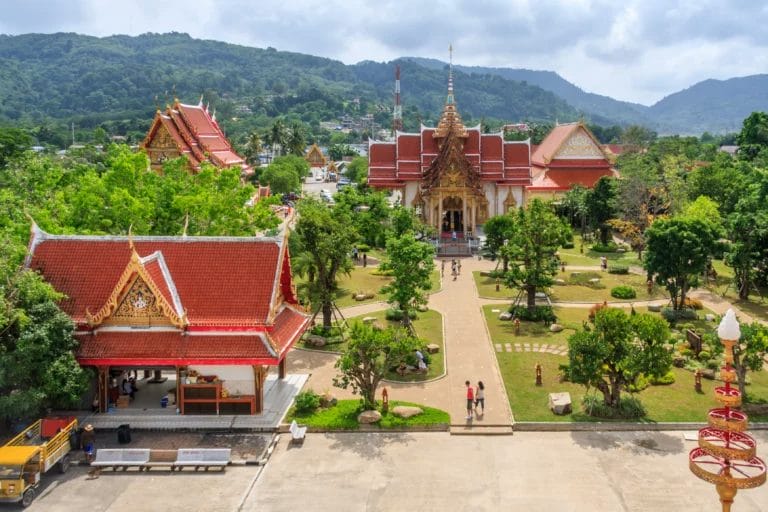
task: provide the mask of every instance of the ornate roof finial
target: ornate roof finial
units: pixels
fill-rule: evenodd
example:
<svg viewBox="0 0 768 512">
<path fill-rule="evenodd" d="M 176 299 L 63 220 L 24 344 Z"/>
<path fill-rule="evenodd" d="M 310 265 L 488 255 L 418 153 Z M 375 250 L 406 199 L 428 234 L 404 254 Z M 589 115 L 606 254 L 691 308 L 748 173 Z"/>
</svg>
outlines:
<svg viewBox="0 0 768 512">
<path fill-rule="evenodd" d="M 135 252 L 135 248 L 133 240 L 132 229 L 132 223 L 129 227 L 128 232 L 128 241 L 129 247 L 131 251 Z"/>
<path fill-rule="evenodd" d="M 185 216 L 185 220 L 183 228 L 183 232 L 182 237 L 187 237 L 187 232 L 189 220 L 189 216 L 188 211 Z"/>
<path fill-rule="evenodd" d="M 203 94 L 201 94 L 200 99 L 198 105 L 199 108 L 203 108 Z"/>
<path fill-rule="evenodd" d="M 452 46 L 452 42 L 449 46 L 449 66 L 448 89 L 448 94 L 446 104 L 453 104 L 454 102 L 453 82 L 452 69 L 452 53 L 453 51 Z"/>
<path fill-rule="evenodd" d="M 462 138 L 467 136 L 467 131 L 463 124 L 460 116 L 456 109 L 453 85 L 452 62 L 452 57 L 453 49 L 451 43 L 449 46 L 449 66 L 448 89 L 448 93 L 444 109 L 433 136 L 436 138 L 441 138 L 446 137 L 449 132 L 453 131 L 457 136 Z"/>
</svg>

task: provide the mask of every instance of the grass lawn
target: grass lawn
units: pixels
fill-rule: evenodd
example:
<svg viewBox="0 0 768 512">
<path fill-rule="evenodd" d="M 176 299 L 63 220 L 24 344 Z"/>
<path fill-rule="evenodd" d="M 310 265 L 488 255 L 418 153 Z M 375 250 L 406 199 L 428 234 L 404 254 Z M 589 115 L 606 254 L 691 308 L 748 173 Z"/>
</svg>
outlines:
<svg viewBox="0 0 768 512">
<path fill-rule="evenodd" d="M 559 365 L 568 363 L 567 356 L 536 352 L 514 352 L 514 343 L 544 344 L 567 346 L 567 339 L 587 318 L 588 310 L 572 308 L 554 308 L 559 322 L 567 328 L 559 333 L 552 333 L 541 323 L 522 322 L 520 335 L 515 336 L 512 322 L 498 320 L 498 313 L 491 310 L 504 308 L 492 305 L 484 307 L 484 312 L 493 344 L 512 344 L 513 352 L 495 352 L 513 413 L 516 421 L 588 422 L 603 421 L 588 416 L 581 410 L 581 402 L 586 392 L 584 387 L 567 382 L 558 382 Z M 704 422 L 707 410 L 718 405 L 713 396 L 712 388 L 722 384 L 703 379 L 703 394 L 695 393 L 693 372 L 673 367 L 677 382 L 666 386 L 650 386 L 637 395 L 649 412 L 642 421 L 687 421 Z M 574 413 L 567 416 L 555 416 L 548 408 L 548 393 L 569 391 L 574 407 Z M 768 400 L 768 371 L 747 374 L 752 383 L 747 389 L 754 400 Z M 535 387 L 535 367 L 536 363 L 542 364 L 543 386 Z M 768 417 L 751 417 L 752 421 L 767 421 Z M 646 312 L 646 308 L 638 308 L 638 312 Z M 698 313 L 702 316 L 707 312 L 702 311 Z M 696 326 L 703 321 L 694 321 Z"/>
<path fill-rule="evenodd" d="M 717 273 L 717 277 L 714 282 L 711 282 L 705 286 L 714 293 L 723 297 L 744 312 L 757 319 L 768 321 L 768 289 L 764 288 L 759 289 L 760 293 L 765 299 L 761 300 L 761 297 L 751 290 L 748 300 L 742 300 L 738 298 L 738 293 L 735 285 L 733 282 L 734 273 L 732 268 L 727 266 L 720 260 L 714 260 L 713 265 Z"/>
<path fill-rule="evenodd" d="M 667 298 L 666 290 L 656 284 L 651 294 L 647 294 L 646 279 L 642 276 L 633 274 L 621 275 L 597 271 L 577 271 L 580 275 L 576 278 L 566 267 L 566 273 L 558 272 L 554 279 L 561 279 L 569 284 L 563 285 L 554 284 L 549 290 L 552 302 L 601 302 L 605 301 L 614 302 L 634 302 L 646 300 Z M 498 292 L 495 290 L 496 279 L 481 275 L 477 270 L 473 274 L 479 296 L 493 298 L 506 298 L 513 299 L 517 294 L 517 290 L 506 288 L 502 283 Z M 611 297 L 610 292 L 612 288 L 619 285 L 628 285 L 633 287 L 637 294 L 637 298 L 624 300 Z M 592 277 L 600 278 L 600 282 L 595 285 L 570 284 L 577 282 L 586 283 Z"/>
<path fill-rule="evenodd" d="M 337 405 L 327 408 L 320 408 L 311 413 L 297 414 L 293 406 L 286 415 L 285 422 L 289 423 L 294 420 L 303 425 L 315 428 L 334 430 L 355 430 L 359 428 L 357 417 L 362 410 L 360 399 L 338 400 Z M 405 420 L 390 413 L 382 413 L 382 418 L 377 424 L 382 428 L 390 428 L 394 429 L 415 426 L 430 426 L 450 423 L 450 418 L 448 413 L 442 410 L 411 403 L 398 401 L 391 401 L 389 405 L 390 410 L 397 405 L 416 406 L 421 408 L 425 412 Z"/>
<path fill-rule="evenodd" d="M 568 265 L 583 266 L 600 266 L 600 256 L 605 256 L 610 264 L 621 264 L 630 266 L 642 266 L 642 262 L 637 258 L 637 254 L 631 251 L 623 253 L 602 253 L 590 250 L 590 247 L 596 242 L 585 242 L 583 248 L 583 254 L 581 251 L 581 235 L 574 235 L 574 247 L 569 249 L 560 248 L 559 251 L 561 257 Z"/>
<path fill-rule="evenodd" d="M 355 266 L 349 275 L 340 275 L 338 280 L 339 286 L 339 295 L 336 302 L 338 307 L 342 308 L 374 302 L 387 300 L 386 296 L 380 292 L 381 288 L 391 282 L 393 278 L 386 276 L 376 275 L 377 267 L 359 267 Z M 432 289 L 428 292 L 433 293 L 440 290 L 440 278 L 438 270 L 434 270 L 431 275 Z M 364 292 L 373 294 L 372 298 L 361 301 L 354 300 L 353 295 L 358 292 Z M 298 285 L 302 284 L 305 280 L 295 275 L 294 282 Z"/>
<path fill-rule="evenodd" d="M 386 379 L 395 381 L 410 382 L 417 382 L 431 379 L 443 375 L 445 367 L 442 315 L 436 311 L 430 310 L 426 312 L 419 312 L 417 318 L 412 322 L 418 336 L 425 340 L 426 344 L 435 343 L 441 348 L 437 354 L 429 354 L 430 362 L 427 373 L 414 373 L 401 376 L 396 373 L 387 373 Z M 400 326 L 399 322 L 388 321 L 385 319 L 386 309 L 376 312 L 348 319 L 349 320 L 361 320 L 365 317 L 374 317 L 381 325 Z M 321 348 L 308 347 L 301 341 L 302 347 L 335 352 L 343 352 L 346 348 L 347 342 L 327 345 Z"/>
</svg>

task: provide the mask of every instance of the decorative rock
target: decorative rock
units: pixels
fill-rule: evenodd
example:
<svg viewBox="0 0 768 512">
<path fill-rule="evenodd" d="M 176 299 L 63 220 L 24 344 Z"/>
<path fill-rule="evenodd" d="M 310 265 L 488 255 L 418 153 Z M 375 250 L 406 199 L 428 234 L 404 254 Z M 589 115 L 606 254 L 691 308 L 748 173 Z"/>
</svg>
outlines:
<svg viewBox="0 0 768 512">
<path fill-rule="evenodd" d="M 647 308 L 649 312 L 660 312 L 661 310 L 661 305 L 648 305 Z"/>
<path fill-rule="evenodd" d="M 537 292 L 535 295 L 536 298 L 539 299 L 545 299 L 546 297 L 546 293 L 542 292 Z"/>
<path fill-rule="evenodd" d="M 392 414 L 399 417 L 404 418 L 409 418 L 423 413 L 423 410 L 421 408 L 412 406 L 405 406 L 397 405 L 392 410 Z"/>
<path fill-rule="evenodd" d="M 429 354 L 433 354 L 438 353 L 440 349 L 439 345 L 435 344 L 427 344 L 426 349 Z"/>
<path fill-rule="evenodd" d="M 554 323 L 550 325 L 549 330 L 554 333 L 560 332 L 565 328 L 561 325 L 556 323 Z"/>
<path fill-rule="evenodd" d="M 325 393 L 327 394 L 320 395 L 320 405 L 325 408 L 335 406 L 337 403 L 337 399 L 330 394 L 331 393 Z"/>
<path fill-rule="evenodd" d="M 566 281 L 562 279 L 558 278 L 556 279 L 554 279 L 554 284 L 559 285 L 565 285 L 566 283 Z"/>
<path fill-rule="evenodd" d="M 572 411 L 571 398 L 569 392 L 563 392 L 559 393 L 549 393 L 549 407 L 555 415 L 559 415 L 570 414 Z"/>
<path fill-rule="evenodd" d="M 306 341 L 308 345 L 315 347 L 322 347 L 326 345 L 328 341 L 324 337 L 317 335 L 309 335 Z"/>
<path fill-rule="evenodd" d="M 588 280 L 591 283 L 596 284 L 600 282 L 600 278 L 592 278 Z"/>
<path fill-rule="evenodd" d="M 504 312 L 499 315 L 499 320 L 506 321 L 510 321 L 512 318 L 512 314 L 508 312 Z"/>
<path fill-rule="evenodd" d="M 616 249 L 617 254 L 618 253 L 625 253 L 626 251 L 627 250 L 623 247 L 620 247 Z"/>
<path fill-rule="evenodd" d="M 428 306 L 425 304 L 421 304 L 417 306 L 417 311 L 422 312 L 427 312 L 428 310 Z"/>
<path fill-rule="evenodd" d="M 581 275 L 581 272 L 571 272 L 571 277 L 576 277 Z"/>
<path fill-rule="evenodd" d="M 715 321 L 716 318 L 714 314 L 706 314 L 705 316 L 705 320 L 709 322 L 711 322 Z"/>
<path fill-rule="evenodd" d="M 714 380 L 715 378 L 715 370 L 707 368 L 702 370 L 702 377 L 710 380 Z"/>
<path fill-rule="evenodd" d="M 376 321 L 377 320 L 376 317 L 375 317 L 367 316 L 369 317 L 364 317 L 362 320 L 362 322 L 366 324 L 370 324 Z"/>
<path fill-rule="evenodd" d="M 360 294 L 356 294 L 353 296 L 354 300 L 359 301 L 363 301 L 367 299 L 366 295 L 361 293 Z"/>
<path fill-rule="evenodd" d="M 375 410 L 371 410 L 367 411 L 364 411 L 358 415 L 357 419 L 359 424 L 370 424 L 378 422 L 381 418 L 381 414 Z"/>
</svg>

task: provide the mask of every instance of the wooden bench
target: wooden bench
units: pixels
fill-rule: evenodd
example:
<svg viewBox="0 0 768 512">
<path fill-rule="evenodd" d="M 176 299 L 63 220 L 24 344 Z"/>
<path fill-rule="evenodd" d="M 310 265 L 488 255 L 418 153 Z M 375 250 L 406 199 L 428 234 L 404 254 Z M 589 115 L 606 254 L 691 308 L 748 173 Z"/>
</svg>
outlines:
<svg viewBox="0 0 768 512">
<path fill-rule="evenodd" d="M 150 456 L 150 449 L 99 449 L 96 453 L 96 458 L 91 464 L 91 466 L 102 467 L 112 467 L 114 471 L 121 467 L 124 471 L 131 467 L 137 467 L 141 469 L 149 462 Z"/>
<path fill-rule="evenodd" d="M 152 449 L 150 452 L 150 457 L 147 463 L 145 463 L 139 470 L 149 471 L 155 467 L 163 467 L 168 468 L 173 471 L 175 462 L 177 458 L 177 450 L 166 450 Z"/>
<path fill-rule="evenodd" d="M 201 467 L 207 471 L 210 467 L 217 467 L 222 470 L 229 464 L 231 455 L 231 449 L 227 448 L 201 449 L 179 449 L 173 467 L 181 471 L 186 467 L 194 467 L 196 472 Z"/>
<path fill-rule="evenodd" d="M 306 425 L 305 427 L 300 427 L 294 419 L 290 426 L 289 431 L 292 437 L 290 442 L 303 443 L 307 429 Z"/>
</svg>

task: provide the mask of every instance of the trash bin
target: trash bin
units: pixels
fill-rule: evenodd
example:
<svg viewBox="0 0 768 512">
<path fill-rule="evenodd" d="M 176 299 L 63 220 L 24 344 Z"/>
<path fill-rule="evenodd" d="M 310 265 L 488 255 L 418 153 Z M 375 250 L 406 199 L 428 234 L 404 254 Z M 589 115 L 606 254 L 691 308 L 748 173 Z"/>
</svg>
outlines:
<svg viewBox="0 0 768 512">
<path fill-rule="evenodd" d="M 117 437 L 118 443 L 123 444 L 128 444 L 131 442 L 131 438 L 130 425 L 128 424 L 123 424 L 118 427 L 117 432 Z"/>
</svg>

